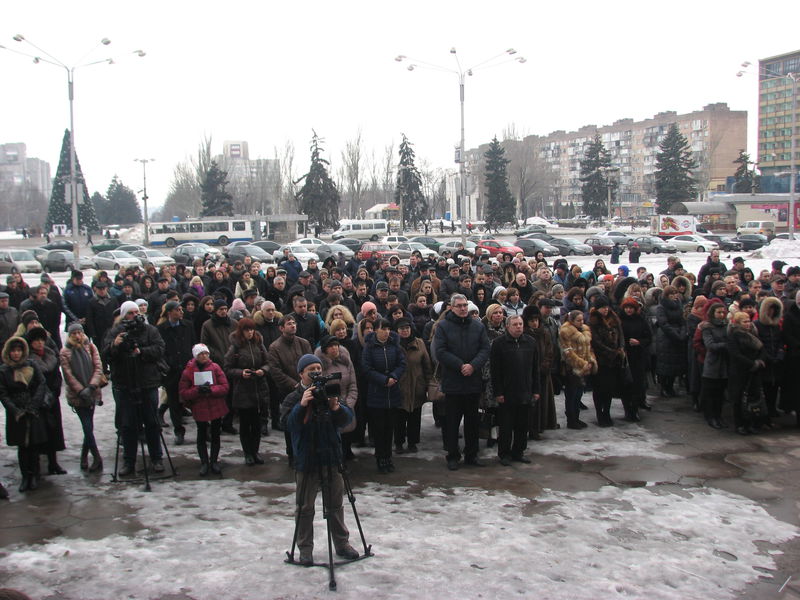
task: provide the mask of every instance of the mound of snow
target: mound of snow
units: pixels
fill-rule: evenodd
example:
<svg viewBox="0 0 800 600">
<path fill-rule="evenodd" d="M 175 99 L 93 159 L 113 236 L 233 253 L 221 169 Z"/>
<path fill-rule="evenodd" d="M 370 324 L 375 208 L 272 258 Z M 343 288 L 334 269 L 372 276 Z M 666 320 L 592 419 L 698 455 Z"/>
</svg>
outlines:
<svg viewBox="0 0 800 600">
<path fill-rule="evenodd" d="M 758 250 L 754 251 L 751 255 L 752 258 L 779 259 L 796 258 L 800 258 L 800 240 L 787 240 L 777 239 L 772 241 L 769 245 L 765 246 Z"/>
</svg>

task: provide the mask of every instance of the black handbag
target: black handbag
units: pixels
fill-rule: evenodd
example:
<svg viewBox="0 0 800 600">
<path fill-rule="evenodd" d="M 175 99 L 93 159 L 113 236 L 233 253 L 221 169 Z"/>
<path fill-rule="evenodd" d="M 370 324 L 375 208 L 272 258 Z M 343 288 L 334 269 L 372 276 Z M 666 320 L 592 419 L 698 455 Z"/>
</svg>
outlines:
<svg viewBox="0 0 800 600">
<path fill-rule="evenodd" d="M 742 411 L 745 418 L 752 420 L 758 420 L 766 417 L 768 413 L 762 387 L 760 386 L 751 386 L 752 376 L 749 379 L 745 387 L 742 402 Z"/>
</svg>

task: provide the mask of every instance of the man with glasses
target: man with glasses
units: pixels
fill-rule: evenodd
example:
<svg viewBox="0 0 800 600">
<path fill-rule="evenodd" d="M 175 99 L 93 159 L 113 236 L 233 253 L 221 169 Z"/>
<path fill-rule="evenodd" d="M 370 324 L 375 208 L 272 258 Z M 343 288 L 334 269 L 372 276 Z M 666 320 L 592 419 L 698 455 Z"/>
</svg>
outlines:
<svg viewBox="0 0 800 600">
<path fill-rule="evenodd" d="M 490 347 L 486 330 L 480 321 L 469 317 L 468 300 L 463 294 L 456 293 L 450 297 L 451 309 L 438 324 L 432 343 L 432 355 L 441 367 L 441 388 L 445 396 L 446 423 L 445 438 L 447 450 L 447 465 L 449 470 L 458 470 L 461 456 L 458 440 L 459 427 L 463 416 L 464 424 L 464 464 L 474 466 L 485 466 L 478 459 L 478 404 L 483 385 L 481 371 L 489 357 Z"/>
</svg>

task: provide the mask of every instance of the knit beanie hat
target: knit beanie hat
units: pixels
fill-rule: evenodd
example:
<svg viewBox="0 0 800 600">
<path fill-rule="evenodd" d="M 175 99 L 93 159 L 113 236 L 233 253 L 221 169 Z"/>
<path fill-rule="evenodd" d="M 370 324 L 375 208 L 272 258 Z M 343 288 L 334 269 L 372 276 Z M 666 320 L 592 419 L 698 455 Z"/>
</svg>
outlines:
<svg viewBox="0 0 800 600">
<path fill-rule="evenodd" d="M 366 316 L 369 312 L 373 310 L 377 310 L 377 309 L 376 305 L 372 302 L 368 301 L 363 303 L 361 307 L 361 311 L 362 315 Z"/>
<path fill-rule="evenodd" d="M 204 344 L 195 344 L 192 348 L 192 354 L 195 359 L 199 356 L 198 355 L 204 352 L 206 353 L 210 353 L 208 347 Z"/>
<path fill-rule="evenodd" d="M 72 322 L 67 329 L 68 336 L 69 335 L 73 334 L 71 333 L 80 332 L 84 332 L 84 329 L 81 323 L 77 322 Z"/>
<path fill-rule="evenodd" d="M 21 322 L 26 328 L 31 321 L 35 320 L 39 320 L 38 314 L 32 310 L 27 310 L 22 313 L 21 318 Z"/>
<path fill-rule="evenodd" d="M 129 312 L 133 312 L 138 313 L 139 309 L 136 303 L 132 301 L 124 301 L 119 310 L 120 314 L 120 318 L 124 319 Z"/>
<path fill-rule="evenodd" d="M 305 368 L 312 364 L 322 364 L 320 359 L 316 356 L 312 354 L 304 354 L 299 360 L 297 364 L 297 372 L 302 373 Z"/>
</svg>

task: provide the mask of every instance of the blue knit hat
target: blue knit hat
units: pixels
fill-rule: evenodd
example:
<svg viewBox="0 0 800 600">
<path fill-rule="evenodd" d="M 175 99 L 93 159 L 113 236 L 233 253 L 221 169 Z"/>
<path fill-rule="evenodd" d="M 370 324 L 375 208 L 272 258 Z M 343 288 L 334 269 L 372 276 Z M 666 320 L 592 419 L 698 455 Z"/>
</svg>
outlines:
<svg viewBox="0 0 800 600">
<path fill-rule="evenodd" d="M 627 277 L 629 273 L 629 267 L 625 265 L 621 265 L 618 267 L 618 271 L 622 271 L 624 277 Z"/>
<path fill-rule="evenodd" d="M 316 356 L 312 354 L 304 354 L 299 360 L 297 366 L 297 372 L 302 373 L 305 368 L 312 364 L 318 364 L 322 365 L 321 360 Z"/>
</svg>

